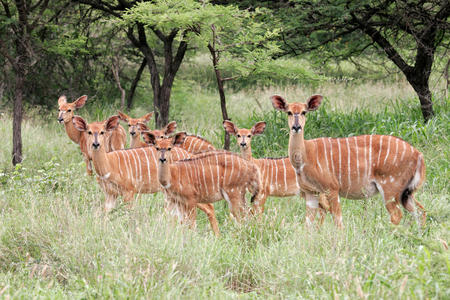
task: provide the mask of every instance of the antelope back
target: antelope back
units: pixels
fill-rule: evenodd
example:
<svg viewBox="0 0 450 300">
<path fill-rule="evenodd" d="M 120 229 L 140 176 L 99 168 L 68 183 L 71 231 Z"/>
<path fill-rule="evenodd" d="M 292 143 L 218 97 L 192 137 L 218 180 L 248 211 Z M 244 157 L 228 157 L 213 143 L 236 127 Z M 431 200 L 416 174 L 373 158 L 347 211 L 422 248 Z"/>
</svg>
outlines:
<svg viewBox="0 0 450 300">
<path fill-rule="evenodd" d="M 411 145 L 397 137 L 382 135 L 365 135 L 346 138 L 322 138 L 306 141 L 308 158 L 315 170 L 315 176 L 326 178 L 333 184 L 339 186 L 340 194 L 349 198 L 355 198 L 370 197 L 378 189 L 382 191 L 388 187 L 395 190 L 404 190 L 414 177 L 416 179 L 414 184 L 416 188 L 424 181 L 424 174 L 423 155 Z M 304 166 L 306 171 L 308 166 Z"/>
<path fill-rule="evenodd" d="M 182 148 L 191 153 L 196 154 L 203 153 L 216 150 L 214 146 L 210 142 L 203 138 L 195 135 L 187 135 L 184 142 L 181 146 Z"/>
</svg>

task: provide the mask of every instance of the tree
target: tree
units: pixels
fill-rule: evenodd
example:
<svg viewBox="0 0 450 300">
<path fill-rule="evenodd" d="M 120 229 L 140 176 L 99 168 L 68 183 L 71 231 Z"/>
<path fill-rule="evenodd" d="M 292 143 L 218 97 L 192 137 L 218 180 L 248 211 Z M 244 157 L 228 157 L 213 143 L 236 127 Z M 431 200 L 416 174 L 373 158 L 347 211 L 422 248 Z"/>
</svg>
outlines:
<svg viewBox="0 0 450 300">
<path fill-rule="evenodd" d="M 85 4 L 97 10 L 102 11 L 122 22 L 130 41 L 142 54 L 150 71 L 153 94 L 153 103 L 155 114 L 155 125 L 160 128 L 167 124 L 169 120 L 170 99 L 171 91 L 175 77 L 188 49 L 188 43 L 190 34 L 196 31 L 198 23 L 202 20 L 204 3 L 191 0 L 186 1 L 166 0 L 142 1 L 126 1 L 78 0 L 79 3 Z M 142 71 L 136 74 L 135 83 L 139 80 Z M 158 61 L 162 55 L 162 64 Z"/>
<path fill-rule="evenodd" d="M 420 101 L 423 118 L 426 122 L 434 115 L 432 97 L 429 86 L 429 80 L 436 51 L 439 46 L 448 46 L 448 31 L 450 27 L 448 20 L 450 13 L 450 2 L 445 0 L 412 1 L 386 0 L 368 1 L 343 0 L 339 1 L 321 0 L 314 1 L 300 0 L 289 1 L 290 5 L 286 5 L 281 14 L 284 19 L 285 28 L 282 34 L 286 52 L 296 55 L 305 51 L 320 50 L 332 44 L 336 55 L 343 59 L 353 55 L 358 55 L 372 48 L 380 49 L 395 65 L 402 72 L 417 94 Z"/>
<path fill-rule="evenodd" d="M 32 1 L 18 0 L 12 1 L 2 0 L 0 8 L 0 16 L 2 20 L 0 27 L 0 53 L 4 58 L 7 63 L 3 67 L 5 72 L 11 73 L 14 78 L 9 88 L 13 98 L 13 138 L 12 161 L 13 165 L 21 163 L 23 158 L 22 149 L 22 132 L 21 127 L 23 115 L 23 103 L 28 88 L 25 84 L 26 78 L 41 58 L 40 54 L 44 42 L 46 42 L 45 33 L 53 20 L 62 14 L 65 8 L 70 5 L 70 2 L 62 1 L 54 5 L 50 5 L 50 1 Z"/>
</svg>

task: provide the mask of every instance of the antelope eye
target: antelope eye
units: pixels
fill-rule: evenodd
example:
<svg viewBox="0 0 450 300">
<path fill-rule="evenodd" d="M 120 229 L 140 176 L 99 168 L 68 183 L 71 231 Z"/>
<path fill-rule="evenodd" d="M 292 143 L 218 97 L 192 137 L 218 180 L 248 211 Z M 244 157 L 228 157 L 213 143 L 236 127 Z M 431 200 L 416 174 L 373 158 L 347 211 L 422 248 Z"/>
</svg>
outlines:
<svg viewBox="0 0 450 300">
<path fill-rule="evenodd" d="M 161 139 L 163 139 L 163 136 L 160 136 Z"/>
<path fill-rule="evenodd" d="M 158 152 L 160 149 L 159 147 L 155 147 Z"/>
<path fill-rule="evenodd" d="M 132 125 L 128 123 L 128 126 L 130 126 Z"/>
<path fill-rule="evenodd" d="M 249 138 L 252 136 L 250 135 L 246 136 Z"/>
<path fill-rule="evenodd" d="M 88 134 L 91 135 L 92 135 L 92 131 L 88 131 Z"/>
<path fill-rule="evenodd" d="M 170 147 L 166 150 L 171 151 L 172 148 Z"/>
<path fill-rule="evenodd" d="M 237 137 L 240 138 L 242 136 L 238 134 Z"/>
<path fill-rule="evenodd" d="M 60 109 L 58 109 L 58 112 L 60 112 Z"/>
<path fill-rule="evenodd" d="M 292 112 L 291 113 L 290 111 L 286 113 L 290 116 L 292 115 Z"/>
<path fill-rule="evenodd" d="M 302 115 L 306 115 L 307 112 L 306 111 L 302 111 L 301 115 L 302 113 Z"/>
<path fill-rule="evenodd" d="M 68 109 L 68 112 L 71 112 L 71 109 Z"/>
<path fill-rule="evenodd" d="M 104 133 L 104 131 L 101 131 L 100 134 L 103 135 Z"/>
</svg>

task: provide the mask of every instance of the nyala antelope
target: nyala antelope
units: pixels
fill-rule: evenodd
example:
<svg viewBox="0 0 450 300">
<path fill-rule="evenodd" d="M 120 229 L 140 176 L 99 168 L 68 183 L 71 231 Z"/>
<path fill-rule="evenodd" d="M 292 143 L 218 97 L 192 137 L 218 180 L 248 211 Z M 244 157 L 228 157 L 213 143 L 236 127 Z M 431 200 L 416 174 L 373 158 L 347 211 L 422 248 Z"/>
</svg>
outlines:
<svg viewBox="0 0 450 300">
<path fill-rule="evenodd" d="M 130 205 L 136 193 L 154 193 L 162 190 L 157 178 L 158 172 L 157 155 L 156 150 L 152 147 L 139 148 L 135 149 L 120 150 L 107 153 L 104 146 L 107 141 L 107 133 L 116 129 L 119 125 L 119 116 L 113 116 L 104 122 L 95 122 L 88 124 L 82 117 L 74 116 L 73 122 L 76 129 L 87 134 L 88 138 L 87 142 L 92 149 L 92 159 L 95 170 L 101 181 L 106 183 L 108 188 L 104 189 L 106 201 L 105 202 L 105 211 L 107 212 L 114 208 L 117 197 L 122 194 L 124 202 Z M 213 204 L 197 206 L 207 214 L 213 227 L 216 222 Z M 174 148 L 172 160 L 189 158 L 189 153 L 179 148 Z"/>
<path fill-rule="evenodd" d="M 252 200 L 259 201 L 261 194 L 259 173 L 255 164 L 242 158 L 235 154 L 223 151 L 214 151 L 197 155 L 189 159 L 172 162 L 170 160 L 176 145 L 182 145 L 187 134 L 183 132 L 177 134 L 171 139 L 167 138 L 159 139 L 149 132 L 149 136 L 152 140 L 158 153 L 159 162 L 158 173 L 158 179 L 166 193 L 167 199 L 174 204 L 178 212 L 179 219 L 195 227 L 196 212 L 195 207 L 200 203 L 212 203 L 224 199 L 228 202 L 231 212 L 238 220 L 242 217 L 245 210 L 245 194 L 248 189 L 252 194 Z"/>
<path fill-rule="evenodd" d="M 214 146 L 210 142 L 203 138 L 195 135 L 186 135 L 184 142 L 178 146 L 193 154 L 203 153 L 216 150 Z M 139 129 L 140 127 L 141 132 L 149 132 L 153 134 L 157 139 L 167 138 L 173 133 L 174 133 L 177 127 L 177 123 L 174 121 L 172 121 L 164 128 L 160 130 L 151 130 L 144 124 L 139 124 Z M 146 143 L 149 144 L 151 140 L 144 134 L 143 138 Z"/>
<path fill-rule="evenodd" d="M 301 194 L 297 180 L 295 170 L 292 166 L 288 157 L 276 158 L 265 158 L 257 159 L 253 158 L 251 148 L 251 141 L 254 136 L 264 133 L 266 122 L 257 122 L 251 129 L 239 128 L 231 121 L 227 120 L 223 122 L 224 129 L 231 135 L 234 135 L 240 148 L 242 157 L 247 160 L 251 160 L 258 166 L 260 173 L 262 185 L 262 195 L 260 203 L 254 203 L 255 207 L 255 211 L 263 213 L 264 209 L 264 205 L 268 196 L 287 197 Z M 325 209 L 328 208 L 328 204 L 321 201 L 318 206 Z M 321 208 L 321 223 L 325 215 L 325 211 Z"/>
<path fill-rule="evenodd" d="M 74 127 L 72 120 L 74 117 L 74 111 L 84 106 L 87 99 L 86 95 L 80 97 L 72 103 L 68 103 L 66 96 L 63 95 L 58 98 L 58 123 L 64 123 L 65 129 L 68 136 L 72 141 L 79 145 L 86 164 L 86 170 L 88 175 L 92 175 L 91 157 L 88 145 L 86 141 L 87 137 L 85 133 L 81 132 Z M 125 145 L 126 135 L 124 128 L 120 126 L 108 134 L 106 149 L 107 152 L 116 150 L 123 149 Z"/>
<path fill-rule="evenodd" d="M 143 124 L 148 123 L 152 116 L 153 116 L 153 112 L 151 112 L 139 118 L 132 118 L 127 115 L 126 114 L 119 111 L 118 114 L 120 119 L 128 124 L 128 129 L 130 136 L 130 148 L 136 148 L 147 147 L 148 145 L 144 142 L 141 140 L 140 135 L 141 136 L 138 124 L 142 123 Z"/>
<path fill-rule="evenodd" d="M 297 102 L 289 104 L 282 96 L 275 95 L 270 98 L 274 108 L 287 113 L 289 128 L 289 158 L 296 171 L 298 181 L 301 189 L 305 192 L 307 208 L 306 221 L 310 225 L 314 220 L 318 207 L 318 194 L 323 194 L 327 196 L 336 226 L 342 227 L 342 217 L 339 196 L 354 199 L 368 198 L 380 191 L 383 197 L 385 206 L 390 214 L 390 219 L 393 224 L 399 224 L 402 217 L 401 205 L 409 212 L 415 214 L 416 205 L 421 210 L 422 214 L 421 224 L 425 224 L 426 216 L 424 208 L 414 197 L 414 192 L 421 186 L 425 179 L 425 163 L 422 153 L 403 140 L 394 136 L 378 135 L 367 135 L 344 138 L 319 138 L 311 140 L 304 140 L 304 130 L 307 113 L 316 110 L 320 105 L 323 97 L 319 95 L 313 95 L 304 103 Z"/>
</svg>

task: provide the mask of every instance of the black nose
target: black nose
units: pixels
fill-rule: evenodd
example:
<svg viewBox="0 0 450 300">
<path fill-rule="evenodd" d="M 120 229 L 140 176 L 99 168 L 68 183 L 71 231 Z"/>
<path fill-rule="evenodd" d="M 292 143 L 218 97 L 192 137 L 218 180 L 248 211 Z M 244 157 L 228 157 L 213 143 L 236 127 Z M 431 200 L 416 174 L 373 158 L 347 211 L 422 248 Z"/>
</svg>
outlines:
<svg viewBox="0 0 450 300">
<path fill-rule="evenodd" d="M 240 143 L 241 147 L 244 147 L 248 144 L 245 143 Z"/>
<path fill-rule="evenodd" d="M 95 148 L 93 149 L 96 149 L 101 145 L 98 143 L 94 143 L 91 145 Z"/>
<path fill-rule="evenodd" d="M 133 137 L 136 133 L 137 132 L 130 132 L 130 133 Z"/>
<path fill-rule="evenodd" d="M 292 125 L 292 130 L 296 132 L 302 131 L 301 130 L 301 126 L 299 124 L 298 126 L 294 125 L 293 127 Z"/>
<path fill-rule="evenodd" d="M 160 158 L 160 160 L 159 158 L 160 162 L 165 163 L 166 162 L 166 158 Z"/>
<path fill-rule="evenodd" d="M 63 122 L 63 118 L 58 118 L 58 122 L 60 123 Z"/>
</svg>

